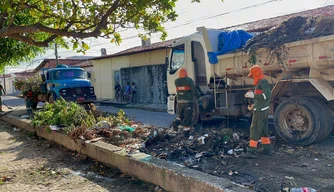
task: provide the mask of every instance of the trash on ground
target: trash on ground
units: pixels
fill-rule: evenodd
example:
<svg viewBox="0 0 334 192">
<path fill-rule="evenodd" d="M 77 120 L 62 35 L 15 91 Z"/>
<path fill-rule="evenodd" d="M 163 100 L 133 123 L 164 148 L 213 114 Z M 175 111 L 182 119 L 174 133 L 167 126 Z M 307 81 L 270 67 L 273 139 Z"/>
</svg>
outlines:
<svg viewBox="0 0 334 192">
<path fill-rule="evenodd" d="M 49 126 L 52 131 L 57 131 L 61 130 L 61 127 L 60 127 L 56 125 L 51 125 Z"/>
<path fill-rule="evenodd" d="M 98 141 L 103 139 L 103 137 L 98 137 L 100 138 L 95 138 L 90 140 L 86 140 L 85 143 L 97 142 Z"/>
<path fill-rule="evenodd" d="M 312 188 L 307 187 L 303 187 L 301 188 L 291 188 L 289 192 L 316 192 L 318 191 Z"/>
<path fill-rule="evenodd" d="M 294 180 L 294 177 L 285 176 L 285 178 L 290 180 Z"/>
<path fill-rule="evenodd" d="M 106 121 L 102 121 L 98 122 L 95 126 L 95 128 L 102 128 L 107 129 L 105 128 L 110 128 L 110 126 L 108 122 Z"/>
<path fill-rule="evenodd" d="M 23 115 L 19 117 L 21 118 L 19 119 L 29 119 L 29 115 Z"/>
<path fill-rule="evenodd" d="M 238 141 L 240 138 L 241 137 L 237 134 L 239 133 L 233 133 L 233 139 Z"/>
</svg>

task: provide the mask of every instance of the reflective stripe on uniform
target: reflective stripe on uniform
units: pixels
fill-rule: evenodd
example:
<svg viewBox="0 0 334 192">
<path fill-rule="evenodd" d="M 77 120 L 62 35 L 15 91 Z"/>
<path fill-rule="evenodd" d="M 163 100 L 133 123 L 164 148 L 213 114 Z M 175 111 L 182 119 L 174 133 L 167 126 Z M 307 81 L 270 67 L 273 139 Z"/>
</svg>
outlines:
<svg viewBox="0 0 334 192">
<path fill-rule="evenodd" d="M 270 144 L 271 142 L 270 143 L 270 138 L 268 137 L 261 137 L 261 140 L 262 144 Z"/>
<path fill-rule="evenodd" d="M 249 146 L 251 147 L 255 147 L 256 149 L 258 142 L 259 141 L 251 140 L 250 140 Z"/>
<path fill-rule="evenodd" d="M 261 111 L 265 111 L 265 110 L 269 109 L 269 105 L 268 107 L 262 108 Z M 255 111 L 256 111 L 255 107 L 254 110 Z"/>
<path fill-rule="evenodd" d="M 191 90 L 190 86 L 179 86 L 181 87 L 176 87 L 176 90 L 179 91 L 186 91 Z"/>
<path fill-rule="evenodd" d="M 263 96 L 266 101 L 266 97 L 264 93 L 262 93 Z"/>
<path fill-rule="evenodd" d="M 261 90 L 255 90 L 254 93 L 257 94 L 262 94 L 264 92 Z"/>
</svg>

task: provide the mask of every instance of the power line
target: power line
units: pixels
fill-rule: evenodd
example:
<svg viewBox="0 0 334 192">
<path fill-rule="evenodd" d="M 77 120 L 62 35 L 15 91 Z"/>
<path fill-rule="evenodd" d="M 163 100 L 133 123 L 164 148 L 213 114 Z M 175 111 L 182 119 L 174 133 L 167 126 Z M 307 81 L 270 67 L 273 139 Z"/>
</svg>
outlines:
<svg viewBox="0 0 334 192">
<path fill-rule="evenodd" d="M 279 0 L 272 0 L 265 2 L 248 6 L 238 9 L 231 11 L 229 11 L 217 14 L 204 17 L 200 17 L 189 21 L 185 23 L 181 24 L 168 28 L 168 29 L 172 29 L 185 26 L 188 25 L 202 21 L 203 21 L 215 18 L 220 17 L 233 13 L 245 10 L 256 7 L 262 6 L 273 2 L 277 1 Z"/>
<path fill-rule="evenodd" d="M 207 15 L 203 17 L 199 17 L 194 19 L 188 20 L 187 22 L 174 26 L 173 26 L 166 28 L 166 30 L 173 29 L 193 24 L 211 19 L 224 16 L 229 14 L 245 10 L 250 9 L 256 7 L 262 6 L 273 2 L 279 1 L 281 0 L 270 0 L 265 2 L 248 6 L 238 9 L 221 13 L 212 15 Z M 134 35 L 123 38 L 122 41 L 131 39 L 138 38 L 138 34 L 136 35 Z M 92 46 L 90 47 L 92 48 L 109 44 L 110 42 L 106 43 L 104 43 Z M 45 59 L 45 58 L 55 54 L 52 54 L 43 58 L 32 61 L 31 63 L 41 60 Z M 62 53 L 71 52 L 70 50 L 68 51 L 63 51 L 57 53 Z M 185 12 L 184 9 L 180 11 L 184 13 Z M 154 35 L 156 36 L 151 36 L 153 37 L 157 37 L 160 35 Z M 90 39 L 90 44 L 92 43 L 92 39 Z M 118 48 L 113 48 L 115 49 L 111 49 L 111 50 L 115 50 Z M 31 64 L 26 67 L 28 68 Z M 325 5 L 327 3 L 326 1 Z M 95 49 L 90 49 L 93 50 Z"/>
</svg>

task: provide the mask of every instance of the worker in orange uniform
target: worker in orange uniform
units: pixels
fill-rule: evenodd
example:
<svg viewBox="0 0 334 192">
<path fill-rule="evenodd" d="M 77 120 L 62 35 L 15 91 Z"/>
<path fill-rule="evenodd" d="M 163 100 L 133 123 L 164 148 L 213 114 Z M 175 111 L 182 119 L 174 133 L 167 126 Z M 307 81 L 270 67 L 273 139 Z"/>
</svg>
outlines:
<svg viewBox="0 0 334 192">
<path fill-rule="evenodd" d="M 184 128 L 184 136 L 188 136 L 190 132 L 193 115 L 193 102 L 195 97 L 197 100 L 201 100 L 201 96 L 199 95 L 198 91 L 195 86 L 194 81 L 190 78 L 188 76 L 187 72 L 185 68 L 181 68 L 180 71 L 179 76 L 180 77 L 175 80 L 175 84 L 177 93 L 177 103 L 178 115 L 176 119 L 173 123 L 173 126 L 174 130 L 177 130 L 179 125 L 182 125 Z"/>
<path fill-rule="evenodd" d="M 250 138 L 249 149 L 247 153 L 241 157 L 248 158 L 257 158 L 257 152 L 261 152 L 265 154 L 272 154 L 271 142 L 270 142 L 268 126 L 268 122 L 269 108 L 271 96 L 271 89 L 269 84 L 264 75 L 262 70 L 260 66 L 256 65 L 250 68 L 250 72 L 248 76 L 254 79 L 255 91 L 248 91 L 244 96 L 249 99 L 254 99 L 254 104 L 248 106 L 248 110 L 253 111 L 253 115 L 250 130 Z M 257 150 L 258 141 L 261 138 L 262 145 L 262 150 Z"/>
</svg>

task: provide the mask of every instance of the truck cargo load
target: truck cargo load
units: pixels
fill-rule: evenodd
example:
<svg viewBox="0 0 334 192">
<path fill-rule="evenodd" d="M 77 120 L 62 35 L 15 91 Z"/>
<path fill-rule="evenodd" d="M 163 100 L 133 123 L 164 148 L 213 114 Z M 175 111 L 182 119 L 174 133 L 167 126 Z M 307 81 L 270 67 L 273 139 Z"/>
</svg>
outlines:
<svg viewBox="0 0 334 192">
<path fill-rule="evenodd" d="M 190 76 L 195 82 L 203 98 L 202 105 L 196 107 L 194 125 L 199 120 L 207 120 L 215 116 L 220 116 L 237 119 L 251 114 L 247 109 L 249 101 L 244 98 L 244 93 L 253 88 L 253 80 L 247 77 L 250 68 L 254 65 L 260 65 L 272 87 L 272 97 L 270 111 L 274 116 L 274 120 L 276 131 L 285 141 L 300 145 L 306 145 L 321 141 L 326 138 L 333 128 L 334 90 L 334 18 L 330 16 L 324 17 L 293 17 L 276 27 L 262 33 L 249 33 L 252 37 L 239 49 L 224 53 L 219 45 L 221 40 L 220 36 L 227 31 L 199 27 L 198 32 L 175 42 L 168 60 L 168 90 L 169 94 L 168 101 L 168 113 L 174 113 L 176 104 L 174 80 L 178 77 L 178 70 L 182 67 L 186 68 Z M 216 62 L 212 62 L 212 56 L 216 56 Z M 240 41 L 237 36 L 236 41 Z"/>
</svg>

